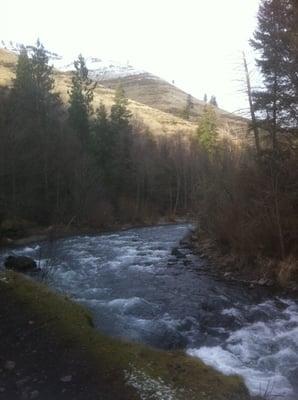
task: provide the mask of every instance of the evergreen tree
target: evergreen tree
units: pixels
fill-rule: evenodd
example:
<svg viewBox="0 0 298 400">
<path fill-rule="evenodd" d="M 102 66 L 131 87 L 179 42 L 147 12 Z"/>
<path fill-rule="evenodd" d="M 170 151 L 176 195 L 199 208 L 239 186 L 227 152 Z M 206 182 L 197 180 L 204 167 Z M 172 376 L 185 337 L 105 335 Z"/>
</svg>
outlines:
<svg viewBox="0 0 298 400">
<path fill-rule="evenodd" d="M 130 152 L 130 137 L 131 131 L 130 120 L 132 115 L 128 108 L 128 101 L 125 95 L 123 87 L 119 85 L 116 91 L 114 99 L 114 103 L 111 108 L 110 121 L 112 138 L 110 139 L 114 144 L 115 163 L 118 163 L 118 168 L 123 170 L 129 168 Z"/>
<path fill-rule="evenodd" d="M 116 192 L 119 194 L 129 191 L 129 187 L 131 183 L 131 124 L 130 126 L 131 113 L 128 108 L 128 102 L 123 87 L 119 85 L 115 94 L 114 103 L 111 108 L 110 121 L 110 135 L 112 135 L 110 140 L 113 145 L 113 153 L 111 156 L 112 161 L 111 164 L 111 169 L 110 173 L 112 178 L 114 193 Z"/>
<path fill-rule="evenodd" d="M 288 87 L 288 96 L 290 100 L 288 104 L 290 115 L 296 128 L 297 128 L 298 124 L 298 60 L 298 4 L 296 0 L 291 0 L 288 8 L 287 31 L 285 32 L 284 39 L 285 46 L 287 50 L 289 61 L 286 65 L 289 78 Z M 292 88 L 292 92 L 290 91 Z"/>
<path fill-rule="evenodd" d="M 218 107 L 218 105 L 216 97 L 213 95 L 212 95 L 210 99 L 209 104 L 215 107 Z"/>
<path fill-rule="evenodd" d="M 16 74 L 10 94 L 9 93 L 8 106 L 6 112 L 6 125 L 7 129 L 2 128 L 2 146 L 6 147 L 6 155 L 5 153 L 7 173 L 9 177 L 10 194 L 9 203 L 10 216 L 14 218 L 17 216 L 20 203 L 19 199 L 23 193 L 23 187 L 22 183 L 25 183 L 25 178 L 21 183 L 19 180 L 21 170 L 25 175 L 28 170 L 27 164 L 27 160 L 33 161 L 35 152 L 32 148 L 33 142 L 27 140 L 30 133 L 28 123 L 32 124 L 35 120 L 32 65 L 25 48 L 23 47 L 19 55 L 16 70 Z"/>
<path fill-rule="evenodd" d="M 39 219 L 45 221 L 48 217 L 47 213 L 50 200 L 50 181 L 52 176 L 55 150 L 57 143 L 57 128 L 58 124 L 57 111 L 59 104 L 58 97 L 53 91 L 54 87 L 53 70 L 48 64 L 47 52 L 38 40 L 36 46 L 32 48 L 32 55 L 29 59 L 26 49 L 22 47 L 19 57 L 16 71 L 16 75 L 11 92 L 10 98 L 11 120 L 10 124 L 11 128 L 10 142 L 14 151 L 22 150 L 18 157 L 12 159 L 12 174 L 20 175 L 16 171 L 22 171 L 27 178 L 19 181 L 13 177 L 13 201 L 16 205 L 17 196 L 24 205 L 29 192 L 37 204 L 42 194 L 43 204 L 42 210 L 35 206 L 35 211 Z"/>
<path fill-rule="evenodd" d="M 50 200 L 50 181 L 53 171 L 53 157 L 57 144 L 58 119 L 57 116 L 58 107 L 60 103 L 58 96 L 54 91 L 54 84 L 53 67 L 49 65 L 49 60 L 47 52 L 38 39 L 36 46 L 34 46 L 31 60 L 32 68 L 34 93 L 35 97 L 36 125 L 36 134 L 40 136 L 39 142 L 40 144 L 41 162 L 42 166 L 41 171 L 45 205 L 47 210 Z"/>
<path fill-rule="evenodd" d="M 53 95 L 54 84 L 53 67 L 49 65 L 49 59 L 46 51 L 44 47 L 38 39 L 36 46 L 33 48 L 32 59 L 31 57 L 32 71 L 34 84 L 34 88 L 36 92 L 36 98 L 37 102 L 36 107 L 37 109 L 41 110 L 41 107 L 46 107 L 49 102 L 55 102 L 57 96 Z"/>
<path fill-rule="evenodd" d="M 199 142 L 209 153 L 213 151 L 215 147 L 217 139 L 218 134 L 217 127 L 217 120 L 215 112 L 209 105 L 204 108 L 203 114 L 199 122 L 197 130 L 197 135 Z"/>
<path fill-rule="evenodd" d="M 110 125 L 106 108 L 104 104 L 102 102 L 99 107 L 96 111 L 96 116 L 93 125 L 93 144 L 92 148 L 96 158 L 97 163 L 102 171 L 103 171 L 106 178 L 109 173 L 109 164 L 112 156 L 114 144 L 113 140 L 113 136 L 111 133 Z"/>
<path fill-rule="evenodd" d="M 111 109 L 111 113 L 110 117 L 113 130 L 120 132 L 123 134 L 129 131 L 130 127 L 130 123 L 131 113 L 128 109 L 128 101 L 125 95 L 125 91 L 121 85 L 119 85 L 116 90 L 114 99 L 114 103 Z"/>
<path fill-rule="evenodd" d="M 13 82 L 12 95 L 15 95 L 17 97 L 28 94 L 29 92 L 33 90 L 33 77 L 32 64 L 30 59 L 29 59 L 27 51 L 25 47 L 22 47 L 19 54 L 18 59 L 16 70 L 16 77 Z"/>
<path fill-rule="evenodd" d="M 260 6 L 258 16 L 258 26 L 250 45 L 261 54 L 257 60 L 257 64 L 263 76 L 263 89 L 254 93 L 255 107 L 259 114 L 260 118 L 266 122 L 265 126 L 271 133 L 273 150 L 277 149 L 277 133 L 280 127 L 292 127 L 295 123 L 297 127 L 298 103 L 298 82 L 297 67 L 298 63 L 297 48 L 298 19 L 297 16 L 297 2 L 293 0 L 263 0 Z"/>
<path fill-rule="evenodd" d="M 16 70 L 16 74 L 10 94 L 10 101 L 11 117 L 14 123 L 15 128 L 13 129 L 19 131 L 19 140 L 26 128 L 29 120 L 34 117 L 36 111 L 34 107 L 35 102 L 33 74 L 32 61 L 29 59 L 27 50 L 22 46 L 18 59 Z"/>
<path fill-rule="evenodd" d="M 191 112 L 194 106 L 192 96 L 189 94 L 188 93 L 186 100 L 186 104 L 182 114 L 183 118 L 189 120 Z"/>
<path fill-rule="evenodd" d="M 84 147 L 89 143 L 90 127 L 89 118 L 92 111 L 92 104 L 95 86 L 92 81 L 88 76 L 88 70 L 84 59 L 82 55 L 79 55 L 77 60 L 74 63 L 75 71 L 72 80 L 72 87 L 71 85 L 69 104 L 70 102 L 69 113 L 69 117 L 70 123 Z"/>
<path fill-rule="evenodd" d="M 203 100 L 206 104 L 208 101 L 208 97 L 206 93 L 205 92 Z"/>
</svg>

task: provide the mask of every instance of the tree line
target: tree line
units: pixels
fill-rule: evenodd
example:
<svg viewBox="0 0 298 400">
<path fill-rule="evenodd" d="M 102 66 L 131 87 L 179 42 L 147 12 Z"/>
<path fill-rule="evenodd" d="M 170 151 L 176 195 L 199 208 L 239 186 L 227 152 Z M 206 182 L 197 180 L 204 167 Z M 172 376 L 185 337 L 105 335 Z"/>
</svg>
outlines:
<svg viewBox="0 0 298 400">
<path fill-rule="evenodd" d="M 66 224 L 70 221 L 97 227 L 126 222 L 152 220 L 165 215 L 169 216 L 190 211 L 195 201 L 194 166 L 196 146 L 181 133 L 170 137 L 152 135 L 146 126 L 132 116 L 128 106 L 128 101 L 121 86 L 116 90 L 113 105 L 109 111 L 102 102 L 97 110 L 92 107 L 96 83 L 90 80 L 84 58 L 80 55 L 75 62 L 69 92 L 69 103 L 64 105 L 55 89 L 54 72 L 43 45 L 38 41 L 29 54 L 24 47 L 19 54 L 15 78 L 10 89 L 2 90 L 0 100 L 0 139 L 1 143 L 0 168 L 0 223 L 5 226 L 8 221 L 30 221 L 39 225 Z"/>
<path fill-rule="evenodd" d="M 248 266 L 252 269 L 259 256 L 288 261 L 283 266 L 286 270 L 285 274 L 294 274 L 298 284 L 297 258 L 298 254 L 298 201 L 298 27 L 298 6 L 295 0 L 262 0 L 259 8 L 257 28 L 250 42 L 257 55 L 256 63 L 262 80 L 262 86 L 255 89 L 244 57 L 244 63 L 251 116 L 249 131 L 253 134 L 253 145 L 249 144 L 234 148 L 228 144 L 221 146 L 220 155 L 214 151 L 214 145 L 209 136 L 203 139 L 209 150 L 209 171 L 207 175 L 207 189 L 200 204 L 200 227 L 214 238 L 225 254 L 234 253 L 247 259 Z M 278 274 L 279 269 L 272 266 L 272 272 Z M 208 124 L 213 131 L 212 124 Z"/>
<path fill-rule="evenodd" d="M 250 130 L 255 141 L 235 145 L 230 139 L 221 139 L 215 107 L 206 105 L 195 133 L 187 136 L 182 132 L 169 136 L 151 134 L 148 127 L 131 115 L 122 86 L 116 91 L 113 106 L 108 110 L 102 102 L 98 109 L 92 109 L 95 83 L 90 80 L 83 56 L 79 56 L 75 63 L 69 95 L 69 102 L 66 106 L 55 91 L 53 69 L 49 65 L 45 48 L 38 42 L 30 57 L 24 49 L 19 56 L 15 79 L 11 88 L 0 93 L 0 221 L 23 219 L 45 225 L 55 223 L 66 224 L 70 221 L 96 227 L 108 226 L 114 223 L 153 221 L 160 216 L 193 215 L 198 219 L 201 232 L 206 232 L 226 254 L 233 253 L 247 259 L 250 267 L 259 256 L 283 260 L 298 256 L 297 236 L 298 214 L 298 58 L 298 12 L 295 0 L 262 0 L 258 16 L 258 26 L 251 43 L 258 52 L 258 63 L 263 81 L 262 89 L 254 90 L 248 75 L 248 91 L 251 114 Z M 185 112 L 186 118 L 191 114 L 192 100 L 188 95 Z"/>
</svg>

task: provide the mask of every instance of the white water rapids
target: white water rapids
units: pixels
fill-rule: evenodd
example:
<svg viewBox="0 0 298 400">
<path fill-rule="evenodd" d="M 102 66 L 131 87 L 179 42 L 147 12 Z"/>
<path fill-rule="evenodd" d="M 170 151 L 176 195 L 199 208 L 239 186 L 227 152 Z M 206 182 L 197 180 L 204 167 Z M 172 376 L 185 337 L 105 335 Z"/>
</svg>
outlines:
<svg viewBox="0 0 298 400">
<path fill-rule="evenodd" d="M 124 337 L 165 349 L 182 348 L 190 355 L 197 357 L 225 374 L 241 374 L 252 394 L 263 394 L 267 391 L 272 396 L 279 396 L 284 399 L 298 399 L 298 302 L 292 299 L 273 296 L 264 289 L 249 289 L 220 280 L 210 269 L 204 260 L 190 253 L 189 249 L 179 246 L 179 242 L 188 231 L 189 226 L 181 224 L 134 229 L 111 234 L 78 236 L 59 240 L 52 244 L 42 243 L 3 252 L 0 256 L 0 263 L 8 254 L 26 255 L 37 259 L 45 273 L 46 282 L 55 289 L 69 294 L 75 300 L 85 305 L 93 312 L 95 325 L 102 331 L 116 337 Z M 172 255 L 172 248 L 178 248 Z"/>
</svg>

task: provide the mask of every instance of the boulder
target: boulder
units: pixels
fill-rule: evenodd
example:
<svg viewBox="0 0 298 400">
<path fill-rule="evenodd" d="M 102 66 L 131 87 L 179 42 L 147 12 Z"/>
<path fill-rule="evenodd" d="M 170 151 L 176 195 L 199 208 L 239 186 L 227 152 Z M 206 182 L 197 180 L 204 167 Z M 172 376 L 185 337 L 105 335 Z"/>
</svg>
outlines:
<svg viewBox="0 0 298 400">
<path fill-rule="evenodd" d="M 271 279 L 261 278 L 257 283 L 259 284 L 257 285 L 270 287 L 274 286 L 274 281 Z"/>
<path fill-rule="evenodd" d="M 25 272 L 37 270 L 37 265 L 35 261 L 32 258 L 24 256 L 8 256 L 5 260 L 4 265 L 7 269 L 11 269 L 16 271 L 19 272 Z"/>
<path fill-rule="evenodd" d="M 267 282 L 268 281 L 264 278 L 262 278 L 258 280 L 258 285 L 263 286 L 265 286 Z"/>
<path fill-rule="evenodd" d="M 177 258 L 185 258 L 185 256 L 176 246 L 174 249 L 173 247 L 173 251 L 172 249 L 171 255 L 175 256 Z"/>
</svg>

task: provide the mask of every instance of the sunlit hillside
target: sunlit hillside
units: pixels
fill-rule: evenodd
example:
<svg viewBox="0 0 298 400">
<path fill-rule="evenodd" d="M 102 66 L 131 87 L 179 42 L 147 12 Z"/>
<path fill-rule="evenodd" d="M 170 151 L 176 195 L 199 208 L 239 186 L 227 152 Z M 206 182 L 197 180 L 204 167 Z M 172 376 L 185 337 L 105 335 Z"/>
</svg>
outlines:
<svg viewBox="0 0 298 400">
<path fill-rule="evenodd" d="M 165 112 L 173 114 L 180 117 L 186 105 L 188 94 L 174 85 L 160 78 L 149 73 L 140 73 L 142 74 L 129 75 L 124 77 L 113 79 L 102 79 L 100 83 L 106 87 L 114 89 L 120 82 L 129 98 Z M 236 124 L 239 123 L 240 125 L 244 122 L 243 118 L 219 108 L 215 108 L 218 115 L 221 121 L 229 121 Z M 191 110 L 191 120 L 197 120 L 198 117 L 202 115 L 206 103 L 193 97 L 192 98 L 193 107 Z"/>
<path fill-rule="evenodd" d="M 143 74 L 111 80 L 102 80 L 98 85 L 95 91 L 94 102 L 95 109 L 101 101 L 109 108 L 113 102 L 115 88 L 121 82 L 129 99 L 129 107 L 134 116 L 144 122 L 154 134 L 171 134 L 178 132 L 191 133 L 196 129 L 197 121 L 203 110 L 204 103 L 196 99 L 193 99 L 194 106 L 190 122 L 178 116 L 185 106 L 187 94 L 174 86 L 158 78 L 153 77 L 148 74 Z M 227 133 L 235 138 L 241 137 L 245 134 L 247 125 L 246 121 L 234 115 L 216 108 L 222 132 Z M 0 86 L 5 87 L 10 85 L 14 77 L 17 58 L 15 53 L 0 48 Z M 71 80 L 71 72 L 65 72 L 55 71 L 56 87 L 64 101 L 67 101 Z"/>
</svg>

